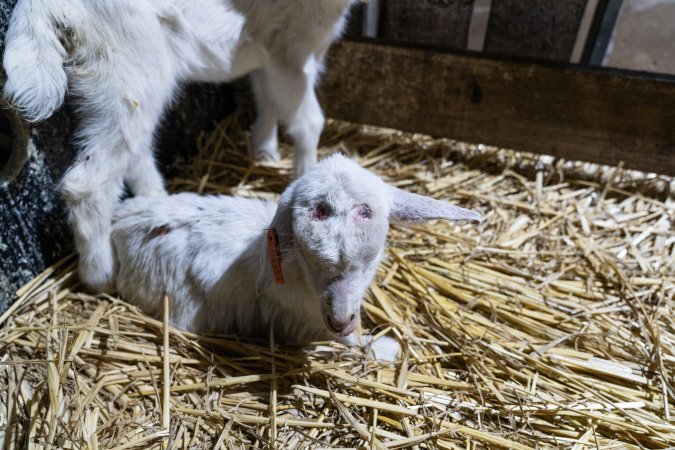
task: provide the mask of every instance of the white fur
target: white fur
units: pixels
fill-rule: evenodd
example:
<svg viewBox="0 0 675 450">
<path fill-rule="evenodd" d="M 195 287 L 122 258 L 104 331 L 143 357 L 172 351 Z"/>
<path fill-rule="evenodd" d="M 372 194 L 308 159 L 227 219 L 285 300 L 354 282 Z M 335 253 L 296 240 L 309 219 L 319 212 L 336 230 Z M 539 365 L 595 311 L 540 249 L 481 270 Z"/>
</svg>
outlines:
<svg viewBox="0 0 675 450">
<path fill-rule="evenodd" d="M 3 63 L 8 78 L 3 93 L 29 120 L 38 121 L 50 116 L 62 103 L 67 90 L 74 95 L 82 120 L 77 134 L 80 147 L 79 156 L 63 179 L 62 186 L 80 257 L 80 277 L 91 289 L 104 290 L 113 282 L 114 261 L 110 240 L 110 216 L 126 182 L 134 195 L 153 196 L 165 194 L 162 177 L 156 169 L 153 154 L 153 134 L 164 111 L 180 84 L 190 81 L 223 82 L 251 73 L 259 114 L 253 130 L 254 159 L 277 159 L 277 123 L 283 122 L 295 143 L 295 169 L 299 176 L 316 163 L 316 149 L 324 120 L 314 89 L 327 47 L 342 31 L 350 0 L 19 0 L 10 20 Z"/>
<path fill-rule="evenodd" d="M 343 156 L 335 155 L 324 160 L 290 185 L 282 195 L 279 204 L 252 199 L 221 196 L 205 197 L 187 193 L 159 198 L 136 197 L 122 203 L 113 220 L 113 241 L 119 260 L 117 287 L 122 296 L 155 316 L 161 315 L 163 295 L 167 294 L 171 301 L 170 320 L 176 326 L 190 330 L 266 337 L 272 323 L 278 341 L 290 343 L 339 337 L 349 344 L 357 344 L 353 331 L 358 323 L 362 299 L 384 254 L 385 241 L 390 219 L 401 223 L 435 218 L 480 221 L 477 213 L 391 187 L 375 175 Z M 275 284 L 270 267 L 265 231 L 270 228 L 277 230 L 285 284 Z M 372 344 L 378 358 L 391 360 L 396 357 L 398 346 L 394 340 L 382 338 Z M 317 215 L 318 208 L 327 213 L 323 216 Z"/>
</svg>

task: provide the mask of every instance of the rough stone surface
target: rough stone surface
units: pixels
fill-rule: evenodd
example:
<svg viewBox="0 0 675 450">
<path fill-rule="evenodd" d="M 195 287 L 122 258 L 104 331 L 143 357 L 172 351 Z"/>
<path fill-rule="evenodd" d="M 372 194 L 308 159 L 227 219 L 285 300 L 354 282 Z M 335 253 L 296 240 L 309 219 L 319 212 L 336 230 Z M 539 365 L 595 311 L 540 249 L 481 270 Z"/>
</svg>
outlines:
<svg viewBox="0 0 675 450">
<path fill-rule="evenodd" d="M 67 102 L 66 106 L 49 120 L 30 128 L 31 155 L 27 164 L 15 179 L 8 185 L 0 187 L 0 289 L 0 312 L 5 311 L 13 299 L 16 289 L 57 260 L 73 251 L 72 237 L 66 222 L 66 214 L 56 186 L 75 155 L 76 150 L 72 144 L 72 136 L 77 120 Z M 177 162 L 190 156 L 193 152 L 196 139 L 200 132 L 209 130 L 215 123 L 234 110 L 234 101 L 231 88 L 224 85 L 194 85 L 187 87 L 165 118 L 158 134 L 158 159 L 165 173 L 170 172 Z M 4 51 L 4 37 L 10 12 L 16 1 L 0 1 L 0 52 Z"/>
<path fill-rule="evenodd" d="M 4 39 L 6 32 L 11 12 L 18 0 L 0 0 L 0 51 L 4 51 Z"/>
<path fill-rule="evenodd" d="M 64 110 L 47 122 L 31 130 L 31 155 L 29 161 L 16 179 L 7 186 L 0 187 L 0 259 L 2 263 L 0 270 L 0 311 L 7 308 L 15 290 L 52 262 L 73 250 L 72 239 L 66 223 L 62 203 L 56 191 L 56 184 L 74 154 L 74 148 L 66 142 L 70 133 L 71 123 L 69 114 Z"/>
</svg>

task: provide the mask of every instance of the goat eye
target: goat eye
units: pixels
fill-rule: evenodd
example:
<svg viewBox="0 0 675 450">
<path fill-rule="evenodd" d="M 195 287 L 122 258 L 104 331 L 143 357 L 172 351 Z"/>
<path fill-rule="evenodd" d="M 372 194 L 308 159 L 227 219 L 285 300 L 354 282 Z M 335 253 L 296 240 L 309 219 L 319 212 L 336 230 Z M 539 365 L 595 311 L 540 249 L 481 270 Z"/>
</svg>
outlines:
<svg viewBox="0 0 675 450">
<path fill-rule="evenodd" d="M 373 213 L 369 206 L 365 204 L 361 204 L 363 205 L 358 205 L 356 208 L 356 220 L 363 221 L 372 219 L 373 215 Z"/>
<path fill-rule="evenodd" d="M 328 207 L 323 203 L 318 203 L 315 207 L 312 213 L 311 219 L 317 221 L 325 221 L 328 217 L 329 213 L 328 211 Z"/>
</svg>

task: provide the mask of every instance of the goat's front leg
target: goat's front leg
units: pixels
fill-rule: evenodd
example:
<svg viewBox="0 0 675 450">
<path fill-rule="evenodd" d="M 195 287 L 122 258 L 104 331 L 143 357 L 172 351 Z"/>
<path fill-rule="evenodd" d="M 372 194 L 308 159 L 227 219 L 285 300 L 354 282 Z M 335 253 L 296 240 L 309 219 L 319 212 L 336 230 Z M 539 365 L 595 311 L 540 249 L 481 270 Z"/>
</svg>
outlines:
<svg viewBox="0 0 675 450">
<path fill-rule="evenodd" d="M 275 66 L 264 69 L 263 79 L 267 92 L 271 99 L 294 142 L 294 164 L 295 174 L 298 178 L 317 162 L 317 148 L 325 120 L 314 90 L 314 85 L 319 67 L 315 61 L 311 60 L 302 68 L 282 68 Z"/>
</svg>

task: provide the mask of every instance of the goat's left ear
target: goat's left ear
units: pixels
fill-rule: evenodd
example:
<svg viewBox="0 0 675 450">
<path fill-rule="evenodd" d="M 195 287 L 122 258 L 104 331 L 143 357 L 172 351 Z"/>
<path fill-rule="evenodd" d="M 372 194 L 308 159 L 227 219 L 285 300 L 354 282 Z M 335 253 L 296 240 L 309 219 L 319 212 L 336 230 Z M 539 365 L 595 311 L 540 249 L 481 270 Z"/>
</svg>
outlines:
<svg viewBox="0 0 675 450">
<path fill-rule="evenodd" d="M 482 221 L 480 214 L 475 211 L 451 205 L 447 203 L 424 196 L 407 192 L 389 185 L 388 187 L 392 202 L 389 218 L 390 222 L 397 223 L 408 223 L 436 219 L 443 219 L 453 221 L 465 221 L 477 225 Z"/>
</svg>

